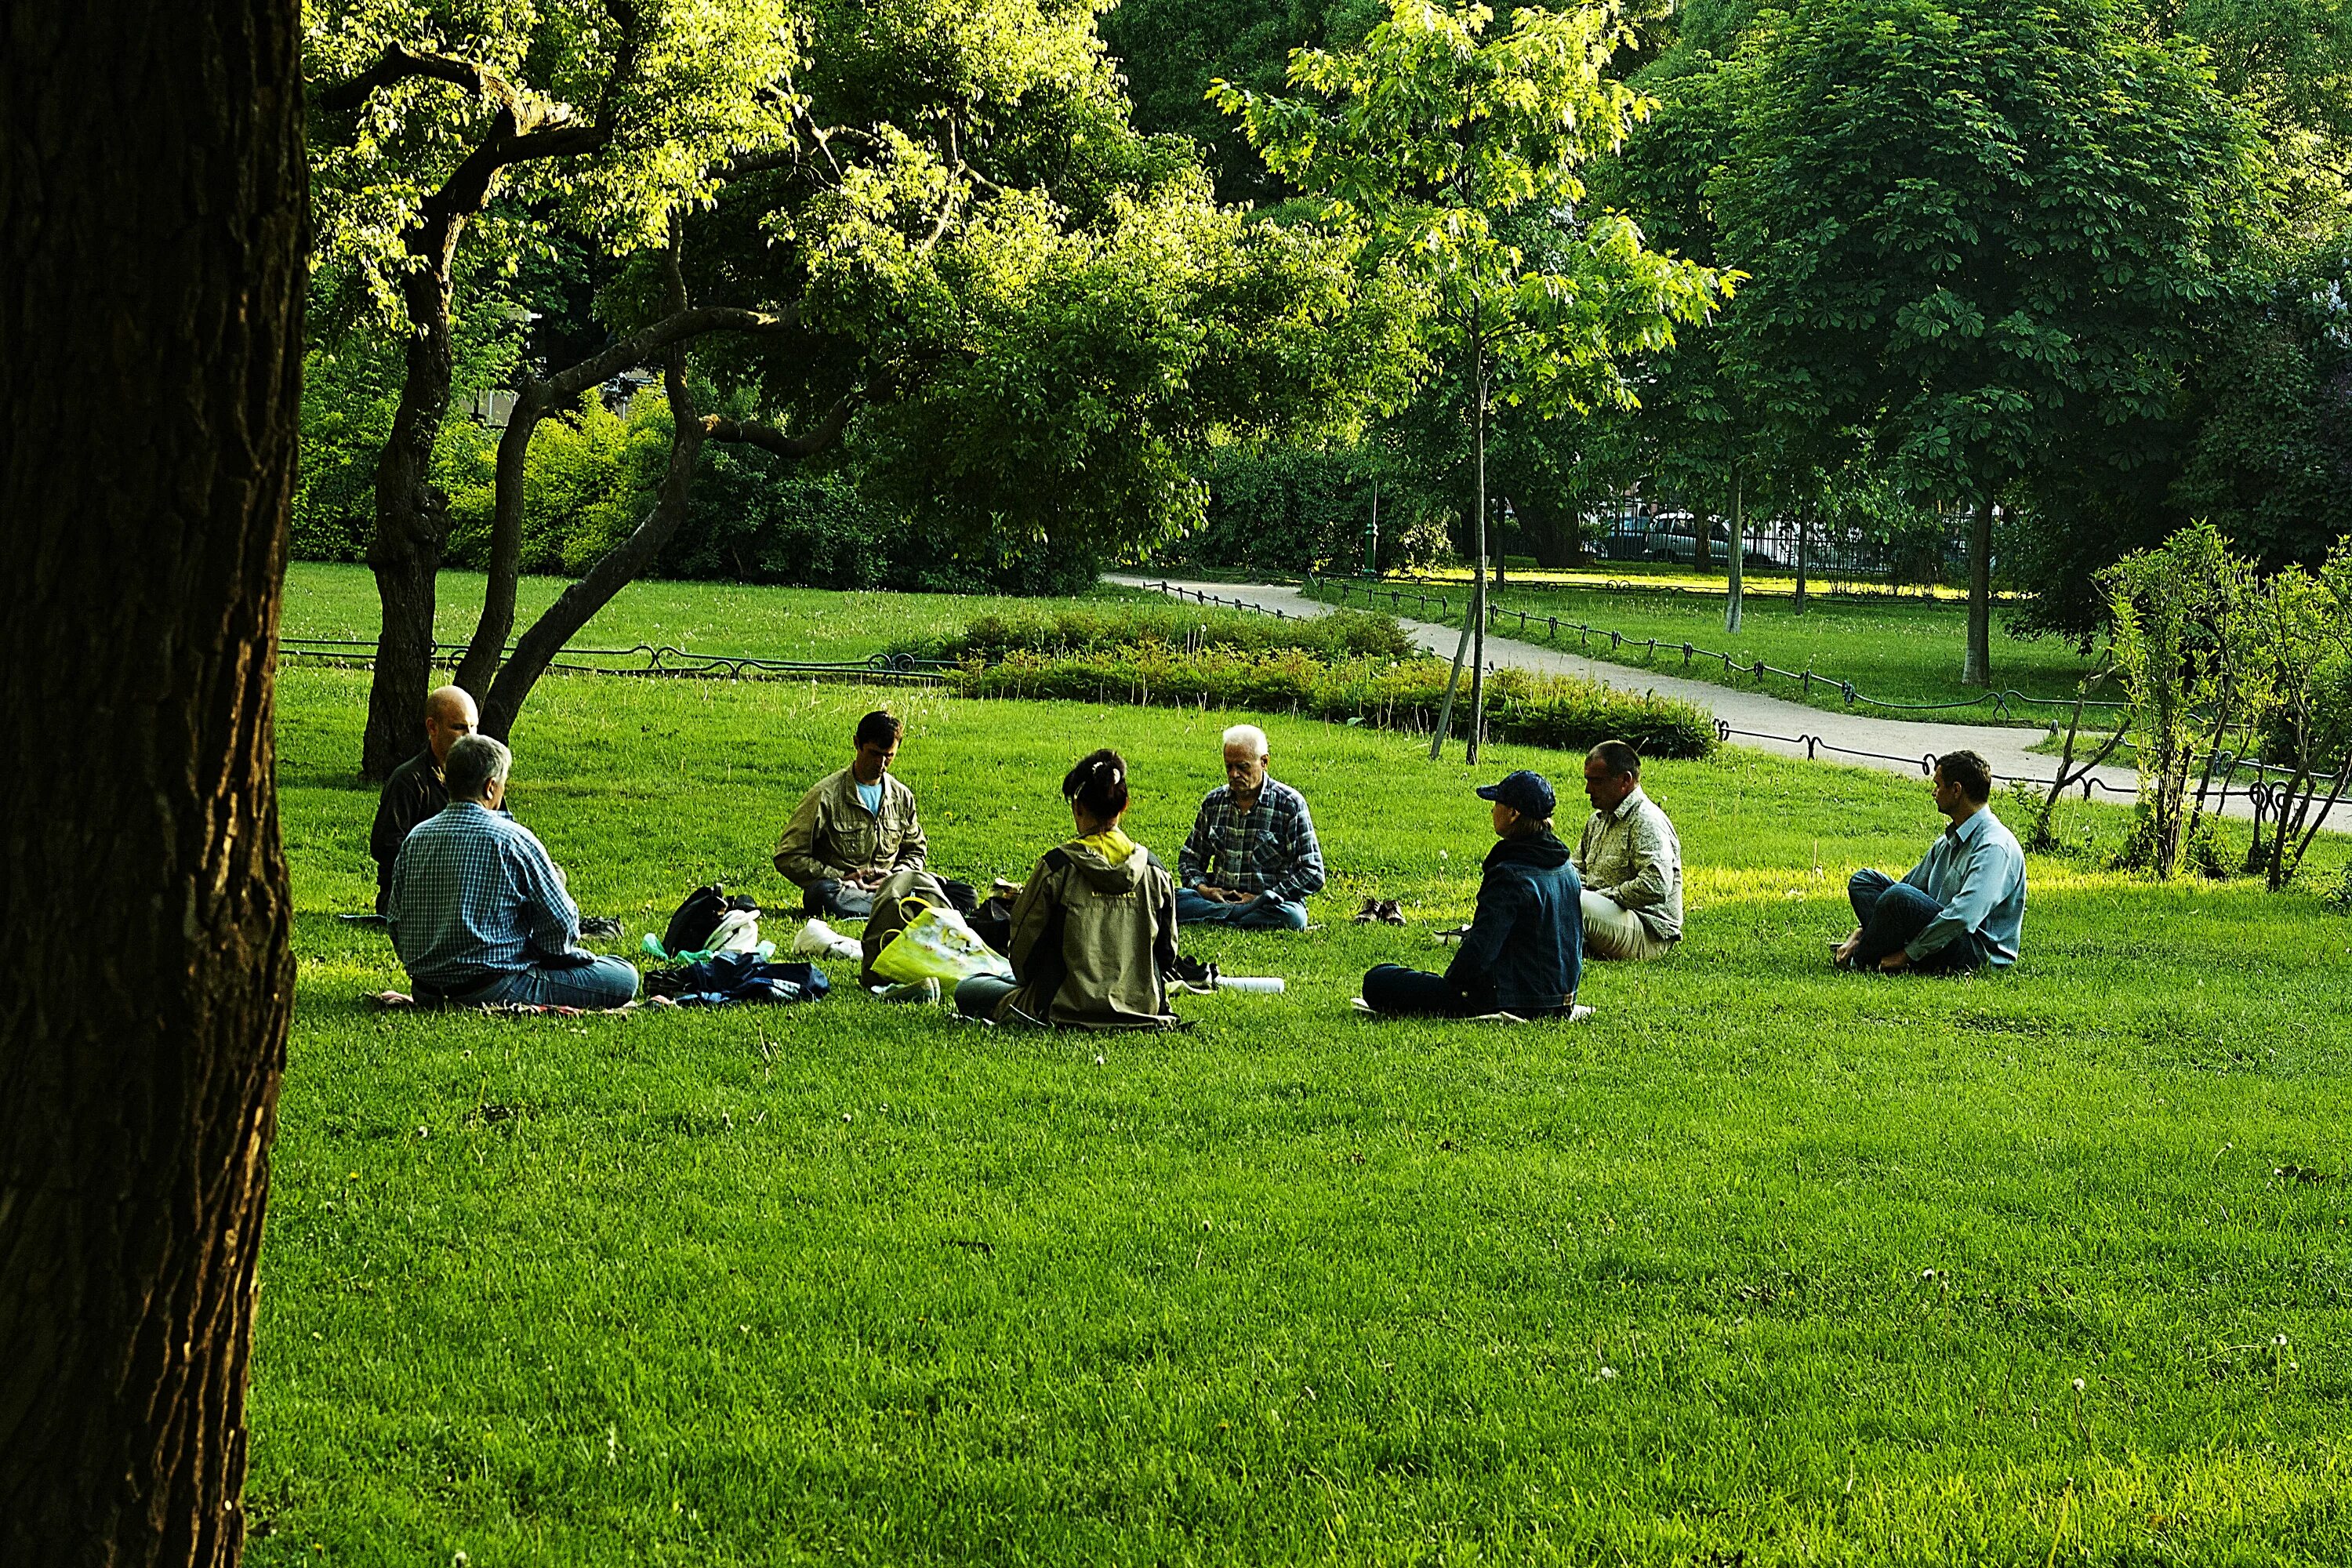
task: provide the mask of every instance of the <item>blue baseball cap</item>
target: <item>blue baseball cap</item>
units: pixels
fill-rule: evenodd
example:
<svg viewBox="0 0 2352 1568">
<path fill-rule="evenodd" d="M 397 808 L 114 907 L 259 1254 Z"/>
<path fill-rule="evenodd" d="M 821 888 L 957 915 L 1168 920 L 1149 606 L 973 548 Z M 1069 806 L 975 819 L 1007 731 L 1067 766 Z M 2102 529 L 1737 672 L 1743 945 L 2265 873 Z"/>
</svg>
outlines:
<svg viewBox="0 0 2352 1568">
<path fill-rule="evenodd" d="M 1496 784 L 1478 787 L 1475 792 L 1480 798 L 1500 803 L 1528 817 L 1545 819 L 1553 816 L 1557 798 L 1552 786 L 1542 774 L 1529 770 L 1519 770 L 1509 774 Z"/>
</svg>

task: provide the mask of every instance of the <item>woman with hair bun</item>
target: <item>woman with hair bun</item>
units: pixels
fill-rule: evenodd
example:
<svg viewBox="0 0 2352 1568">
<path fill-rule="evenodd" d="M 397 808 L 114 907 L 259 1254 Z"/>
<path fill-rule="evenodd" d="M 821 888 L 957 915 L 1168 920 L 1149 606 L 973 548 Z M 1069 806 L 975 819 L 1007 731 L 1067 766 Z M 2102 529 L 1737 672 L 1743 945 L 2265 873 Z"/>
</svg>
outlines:
<svg viewBox="0 0 2352 1568">
<path fill-rule="evenodd" d="M 1098 1028 L 1155 1028 L 1173 1026 L 1164 975 L 1177 956 L 1173 879 L 1150 852 L 1129 838 L 1118 826 L 1129 804 L 1128 766 L 1118 752 L 1104 747 L 1079 760 L 1062 783 L 1075 828 L 1074 837 L 1042 856 L 1013 907 L 1010 952 L 1015 981 L 975 975 L 956 986 L 954 1003 L 964 1015 L 997 1020 Z"/>
</svg>

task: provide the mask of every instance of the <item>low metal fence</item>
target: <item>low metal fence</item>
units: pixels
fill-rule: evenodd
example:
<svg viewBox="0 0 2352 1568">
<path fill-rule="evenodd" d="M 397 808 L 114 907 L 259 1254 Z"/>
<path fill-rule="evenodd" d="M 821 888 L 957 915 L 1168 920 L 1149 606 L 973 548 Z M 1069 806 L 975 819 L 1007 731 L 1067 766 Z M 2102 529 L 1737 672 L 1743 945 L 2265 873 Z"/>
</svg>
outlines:
<svg viewBox="0 0 2352 1568">
<path fill-rule="evenodd" d="M 648 678 L 706 679 L 802 679 L 936 684 L 954 667 L 953 661 L 919 658 L 904 654 L 876 654 L 864 660 L 795 661 L 745 655 L 689 651 L 671 646 L 640 643 L 627 648 L 569 648 L 548 667 L 551 670 Z M 357 667 L 373 666 L 377 644 L 357 639 L 280 637 L 280 655 Z M 454 664 L 466 651 L 467 644 L 436 643 L 433 658 L 436 664 Z M 599 659 L 639 661 L 629 664 L 582 662 Z"/>
</svg>

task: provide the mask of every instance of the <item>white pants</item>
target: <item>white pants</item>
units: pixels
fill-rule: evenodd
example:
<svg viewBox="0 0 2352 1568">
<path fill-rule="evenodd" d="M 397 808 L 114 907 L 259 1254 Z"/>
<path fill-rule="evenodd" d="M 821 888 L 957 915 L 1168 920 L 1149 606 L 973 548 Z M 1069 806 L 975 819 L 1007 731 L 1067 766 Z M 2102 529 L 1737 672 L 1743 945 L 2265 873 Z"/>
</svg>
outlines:
<svg viewBox="0 0 2352 1568">
<path fill-rule="evenodd" d="M 1600 893 L 1585 890 L 1580 899 L 1586 957 L 1603 961 L 1623 960 L 1647 961 L 1667 955 L 1677 943 L 1654 937 L 1637 916 Z"/>
</svg>

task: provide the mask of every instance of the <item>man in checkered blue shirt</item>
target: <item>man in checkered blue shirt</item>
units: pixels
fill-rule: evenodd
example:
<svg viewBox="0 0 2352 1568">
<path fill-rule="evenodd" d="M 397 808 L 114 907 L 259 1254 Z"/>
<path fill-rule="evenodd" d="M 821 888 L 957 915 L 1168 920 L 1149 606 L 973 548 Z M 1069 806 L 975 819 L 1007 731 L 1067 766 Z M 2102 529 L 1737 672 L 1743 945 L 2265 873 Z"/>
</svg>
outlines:
<svg viewBox="0 0 2352 1568">
<path fill-rule="evenodd" d="M 1308 920 L 1303 899 L 1323 889 L 1326 878 L 1320 847 L 1307 805 L 1297 791 L 1268 777 L 1269 749 L 1265 732 L 1254 725 L 1238 725 L 1225 731 L 1222 741 L 1227 783 L 1203 798 L 1194 826 L 1180 854 L 1176 911 L 1179 923 L 1221 923 L 1243 929 L 1304 929 Z"/>
<path fill-rule="evenodd" d="M 386 914 L 394 943 L 419 998 L 469 1004 L 504 1003 L 594 1008 L 619 1006 L 635 995 L 637 973 L 626 960 L 595 955 L 579 947 L 579 915 L 558 870 L 537 837 L 502 811 L 511 757 L 507 746 L 488 737 L 468 734 L 451 745 L 443 766 L 450 803 L 408 834 L 392 867 Z"/>
</svg>

